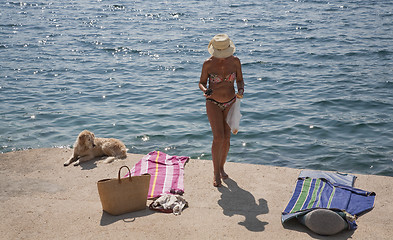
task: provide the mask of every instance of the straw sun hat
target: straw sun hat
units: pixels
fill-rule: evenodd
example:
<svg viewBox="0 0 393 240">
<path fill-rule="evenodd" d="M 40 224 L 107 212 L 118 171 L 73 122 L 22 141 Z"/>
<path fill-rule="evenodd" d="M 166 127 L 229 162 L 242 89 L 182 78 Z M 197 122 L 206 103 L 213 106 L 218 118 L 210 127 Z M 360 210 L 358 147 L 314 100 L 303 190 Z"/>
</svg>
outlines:
<svg viewBox="0 0 393 240">
<path fill-rule="evenodd" d="M 234 43 L 230 40 L 227 34 L 219 34 L 215 36 L 214 36 L 210 42 L 208 46 L 208 52 L 213 56 L 219 58 L 226 58 L 234 54 L 236 48 L 235 47 Z"/>
</svg>

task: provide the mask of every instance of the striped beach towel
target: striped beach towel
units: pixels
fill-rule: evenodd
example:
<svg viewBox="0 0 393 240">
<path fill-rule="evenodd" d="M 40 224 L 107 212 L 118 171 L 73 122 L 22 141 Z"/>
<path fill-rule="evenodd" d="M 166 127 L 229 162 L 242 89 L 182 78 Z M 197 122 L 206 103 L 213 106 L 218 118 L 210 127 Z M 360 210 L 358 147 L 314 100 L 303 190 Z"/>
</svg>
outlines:
<svg viewBox="0 0 393 240">
<path fill-rule="evenodd" d="M 332 182 L 324 178 L 315 178 L 318 176 L 309 177 L 304 174 L 300 174 L 299 178 L 298 178 L 294 192 L 288 204 L 282 214 L 282 221 L 283 223 L 293 218 L 307 213 L 315 209 L 322 208 L 344 213 L 348 216 L 346 220 L 347 220 L 350 229 L 356 229 L 357 227 L 355 219 L 362 214 L 370 210 L 374 207 L 375 193 L 362 190 L 340 183 L 340 181 L 336 182 Z M 326 173 L 321 172 L 321 176 L 324 176 Z M 334 173 L 328 173 L 329 174 L 334 175 Z"/>
<path fill-rule="evenodd" d="M 148 199 L 156 198 L 164 194 L 178 194 L 182 195 L 184 192 L 184 168 L 185 164 L 189 159 L 189 157 L 183 156 L 171 156 L 165 153 L 158 151 L 153 151 L 146 155 L 138 162 L 135 165 L 131 170 L 131 176 L 139 176 L 146 173 L 150 173 L 151 177 L 148 195 Z M 128 177 L 128 174 L 124 177 Z"/>
</svg>

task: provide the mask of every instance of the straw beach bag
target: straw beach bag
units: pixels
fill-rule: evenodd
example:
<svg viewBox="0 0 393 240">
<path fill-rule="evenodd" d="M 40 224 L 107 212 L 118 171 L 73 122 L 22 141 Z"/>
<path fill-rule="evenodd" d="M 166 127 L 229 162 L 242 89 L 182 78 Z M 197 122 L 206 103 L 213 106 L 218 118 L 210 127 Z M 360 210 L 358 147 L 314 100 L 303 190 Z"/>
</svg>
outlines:
<svg viewBox="0 0 393 240">
<path fill-rule="evenodd" d="M 104 179 L 97 182 L 98 191 L 100 198 L 103 210 L 107 212 L 112 215 L 119 215 L 125 213 L 141 210 L 146 208 L 147 197 L 149 188 L 150 178 L 150 174 L 145 174 L 141 176 L 135 176 L 131 177 L 131 173 L 128 178 L 120 178 L 120 173 L 122 168 L 127 168 L 130 173 L 130 169 L 126 166 L 121 166 L 118 172 L 118 178 L 112 179 Z"/>
</svg>

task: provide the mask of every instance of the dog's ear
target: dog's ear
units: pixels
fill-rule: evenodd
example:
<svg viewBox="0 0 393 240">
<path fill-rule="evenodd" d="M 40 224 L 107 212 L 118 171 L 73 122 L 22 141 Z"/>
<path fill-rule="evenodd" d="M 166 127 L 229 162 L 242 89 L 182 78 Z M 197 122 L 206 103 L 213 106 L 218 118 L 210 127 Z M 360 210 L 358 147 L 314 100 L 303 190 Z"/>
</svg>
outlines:
<svg viewBox="0 0 393 240">
<path fill-rule="evenodd" d="M 81 142 L 85 142 L 86 140 L 90 138 L 90 136 L 85 134 L 81 134 L 79 137 L 79 141 Z"/>
</svg>

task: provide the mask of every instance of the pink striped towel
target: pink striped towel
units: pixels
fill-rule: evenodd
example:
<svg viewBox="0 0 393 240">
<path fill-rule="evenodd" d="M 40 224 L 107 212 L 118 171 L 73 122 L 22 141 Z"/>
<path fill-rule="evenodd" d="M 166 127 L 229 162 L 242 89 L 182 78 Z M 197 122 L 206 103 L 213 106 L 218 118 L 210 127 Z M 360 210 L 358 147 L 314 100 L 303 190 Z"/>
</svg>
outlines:
<svg viewBox="0 0 393 240">
<path fill-rule="evenodd" d="M 153 151 L 146 155 L 138 162 L 134 166 L 131 171 L 131 176 L 139 176 L 148 172 L 151 176 L 150 185 L 148 195 L 148 199 L 156 198 L 164 194 L 180 194 L 180 195 L 184 193 L 184 168 L 185 164 L 189 159 L 189 157 L 183 156 L 171 156 L 162 152 L 158 151 Z M 125 177 L 129 176 L 128 172 Z"/>
</svg>

